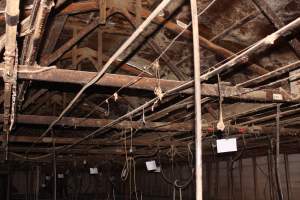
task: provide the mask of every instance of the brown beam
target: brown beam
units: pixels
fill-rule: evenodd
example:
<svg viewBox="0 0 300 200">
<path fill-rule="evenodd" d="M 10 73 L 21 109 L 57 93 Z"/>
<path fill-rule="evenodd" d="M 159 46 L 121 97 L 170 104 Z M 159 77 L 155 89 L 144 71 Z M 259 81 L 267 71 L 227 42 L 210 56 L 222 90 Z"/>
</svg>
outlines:
<svg viewBox="0 0 300 200">
<path fill-rule="evenodd" d="M 112 127 L 119 129 L 128 129 L 132 128 L 137 129 L 139 128 L 163 131 L 180 131 L 178 132 L 187 131 L 191 131 L 194 124 L 185 122 L 186 123 L 180 123 L 158 122 L 147 122 L 144 125 L 143 122 L 135 121 L 124 121 Z M 57 124 L 58 126 L 79 127 L 95 128 L 104 126 L 114 120 L 104 119 L 79 118 L 69 117 L 63 117 Z M 22 124 L 44 125 L 48 125 L 57 118 L 54 116 L 48 116 L 26 115 L 21 115 L 19 114 L 16 119 L 16 122 Z M 0 114 L 0 118 L 4 116 Z M 0 122 L 4 120 L 2 119 Z"/>
<path fill-rule="evenodd" d="M 123 148 L 124 150 L 123 144 L 118 144 L 112 141 L 108 141 L 107 139 L 94 139 L 91 141 L 84 142 L 81 144 L 85 145 L 89 145 L 94 144 L 92 145 L 111 146 L 115 146 L 115 147 L 119 146 Z M 9 142 L 20 143 L 31 143 L 37 139 L 39 137 L 33 136 L 12 136 L 9 138 Z M 74 138 L 68 137 L 56 137 L 54 138 L 56 146 L 57 145 L 64 145 L 71 144 L 75 141 L 81 138 L 77 137 L 72 137 Z M 133 141 L 133 145 L 136 146 L 151 146 L 153 141 L 153 139 L 149 140 L 140 140 L 134 139 Z M 41 144 L 52 144 L 53 140 L 51 137 L 45 137 L 37 143 Z M 180 143 L 176 142 L 177 141 L 172 142 L 168 141 L 161 141 L 159 146 L 165 146 L 169 147 L 171 143 L 178 144 L 176 145 L 181 146 Z M 0 136 L 0 142 L 4 140 L 5 140 L 4 136 Z M 107 149 L 108 147 L 104 148 Z"/>
<path fill-rule="evenodd" d="M 137 121 L 124 121 L 120 123 L 113 126 L 113 128 L 120 129 L 128 129 L 132 128 L 137 129 L 152 130 L 163 131 L 161 132 L 169 131 L 186 132 L 194 130 L 194 124 L 191 122 L 176 123 L 164 122 L 148 122 L 147 120 L 145 125 L 143 122 Z M 104 119 L 78 118 L 72 117 L 64 117 L 57 123 L 58 126 L 75 127 L 79 127 L 94 128 L 103 127 L 114 120 Z M 258 126 L 236 126 L 230 125 L 225 128 L 233 135 L 238 134 L 247 134 L 266 135 L 273 134 L 276 129 L 272 127 Z M 51 123 L 57 117 L 53 116 L 25 115 L 18 115 L 16 119 L 16 123 L 22 124 L 43 125 L 47 125 Z M 290 135 L 299 135 L 300 131 L 298 129 L 286 128 L 280 128 L 281 135 L 285 136 Z M 211 125 L 203 124 L 203 137 L 210 135 L 216 131 L 215 125 Z M 3 122 L 3 119 L 1 118 L 0 122 Z M 4 117 L 1 113 L 0 117 Z"/>
<path fill-rule="evenodd" d="M 55 48 L 56 45 L 62 32 L 68 16 L 66 15 L 64 16 L 58 16 L 53 19 L 53 22 L 50 27 L 49 32 L 45 35 L 47 35 L 44 47 L 42 53 L 42 55 L 46 55 L 52 53 Z"/>
<path fill-rule="evenodd" d="M 96 145 L 117 146 L 121 145 L 122 146 L 123 145 L 117 142 L 104 139 L 97 139 L 95 138 L 90 141 L 86 141 L 81 144 L 85 144 L 92 145 L 90 144 Z M 9 140 L 10 142 L 21 143 L 31 143 L 37 139 L 39 137 L 35 136 L 10 136 Z M 59 145 L 66 144 L 71 144 L 81 138 L 78 137 L 55 137 L 55 143 Z M 139 139 L 138 138 L 134 138 L 132 143 L 136 146 L 142 145 L 144 146 L 153 145 L 153 140 L 155 140 L 155 138 L 151 138 L 147 139 L 143 138 Z M 283 130 L 282 135 L 295 135 L 295 132 L 299 134 L 299 130 L 293 129 L 281 129 Z M 269 128 L 266 127 L 261 129 L 264 135 L 270 134 L 274 134 L 273 133 L 269 131 L 271 130 L 275 131 L 275 129 Z M 51 145 L 53 141 L 51 137 L 44 137 L 43 139 L 38 142 L 39 143 L 51 143 Z M 169 146 L 172 142 L 167 140 L 165 141 L 160 141 L 160 145 L 164 146 L 165 145 Z M 236 127 L 231 130 L 240 131 L 235 133 L 231 132 L 231 134 L 241 133 L 241 127 Z M 4 141 L 6 139 L 5 136 L 0 136 L 0 141 Z M 174 143 L 178 144 L 180 147 L 180 142 L 179 142 L 175 140 Z M 207 131 L 207 127 L 205 127 L 205 131 Z M 247 131 L 247 129 L 245 126 L 245 130 Z M 245 134 L 249 134 L 247 133 L 245 132 Z"/>
<path fill-rule="evenodd" d="M 71 70 L 59 69 L 52 69 L 36 73 L 24 73 L 23 74 L 21 70 L 18 75 L 19 79 L 24 80 L 42 81 L 64 83 L 77 84 L 84 85 L 96 75 L 96 72 L 91 72 Z M 253 89 L 247 88 L 240 88 L 229 86 L 222 86 L 222 90 L 221 93 L 224 98 L 228 98 L 246 101 L 280 102 L 293 102 L 292 98 L 284 92 L 271 89 L 259 90 L 254 91 Z M 145 90 L 154 91 L 157 80 L 158 79 L 152 78 L 131 76 L 115 74 L 109 74 L 107 73 L 95 84 L 100 86 L 117 87 L 121 87 L 126 85 L 131 82 L 133 83 L 128 88 Z M 202 84 L 202 96 L 211 96 L 218 97 L 219 93 L 218 88 L 216 84 Z M 179 81 L 162 79 L 161 78 L 160 83 L 162 91 L 166 91 L 180 85 L 187 83 L 183 81 Z M 193 94 L 192 89 L 183 91 L 182 93 Z M 35 71 L 36 68 L 27 68 L 27 70 Z"/>
</svg>

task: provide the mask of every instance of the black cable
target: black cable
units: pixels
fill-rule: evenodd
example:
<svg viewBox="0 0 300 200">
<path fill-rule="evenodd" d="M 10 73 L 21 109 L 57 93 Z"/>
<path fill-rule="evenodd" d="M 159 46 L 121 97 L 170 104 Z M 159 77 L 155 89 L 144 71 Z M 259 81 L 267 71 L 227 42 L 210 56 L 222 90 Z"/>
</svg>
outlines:
<svg viewBox="0 0 300 200">
<path fill-rule="evenodd" d="M 180 180 L 176 179 L 173 181 L 172 181 L 169 179 L 167 177 L 164 173 L 162 163 L 160 159 L 159 152 L 158 155 L 158 159 L 160 163 L 161 171 L 161 176 L 165 182 L 169 184 L 178 189 L 183 189 L 187 187 L 193 180 L 194 176 L 194 173 L 195 171 L 193 167 L 192 170 L 190 171 L 192 171 L 191 175 L 185 183 L 179 184 Z"/>
</svg>

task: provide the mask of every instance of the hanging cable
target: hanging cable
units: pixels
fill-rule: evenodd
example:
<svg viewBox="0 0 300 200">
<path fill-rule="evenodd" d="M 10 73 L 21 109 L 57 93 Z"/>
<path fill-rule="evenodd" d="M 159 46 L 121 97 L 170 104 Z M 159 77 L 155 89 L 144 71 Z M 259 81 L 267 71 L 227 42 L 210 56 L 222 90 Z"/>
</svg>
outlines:
<svg viewBox="0 0 300 200">
<path fill-rule="evenodd" d="M 217 76 L 218 78 L 218 84 L 219 100 L 219 120 L 217 124 L 217 129 L 221 131 L 224 131 L 225 127 L 225 125 L 223 119 L 223 106 L 222 108 L 223 100 L 221 86 L 221 81 L 219 73 Z"/>
<path fill-rule="evenodd" d="M 127 149 L 127 143 L 126 131 L 124 131 L 124 145 L 125 157 L 125 161 L 121 174 L 121 179 L 124 183 L 127 179 L 129 174 L 130 199 L 131 199 L 132 187 L 132 178 L 134 179 L 133 180 L 135 196 L 136 200 L 140 200 L 138 198 L 137 190 L 136 177 L 136 164 L 135 159 L 133 156 L 133 152 L 132 147 L 133 149 L 132 138 L 132 129 L 131 127 L 131 131 L 130 148 L 130 155 L 128 158 Z M 132 175 L 132 174 L 133 172 L 133 178 Z"/>
<path fill-rule="evenodd" d="M 185 183 L 181 184 L 180 185 L 179 180 L 175 179 L 176 180 L 171 180 L 165 175 L 164 171 L 160 157 L 159 152 L 157 155 L 157 158 L 159 161 L 161 169 L 161 173 L 160 173 L 164 181 L 169 184 L 179 189 L 180 188 L 184 189 L 185 188 L 191 183 L 194 177 L 194 170 L 195 172 L 194 168 L 192 168 L 191 173 L 191 175 Z"/>
<path fill-rule="evenodd" d="M 276 149 L 275 158 L 276 158 L 275 162 L 276 164 L 275 169 L 276 175 L 275 173 L 277 185 L 278 188 L 277 193 L 278 191 L 278 196 L 279 200 L 283 200 L 283 196 L 281 183 L 279 171 L 280 153 L 280 104 L 277 104 L 276 121 Z"/>
</svg>

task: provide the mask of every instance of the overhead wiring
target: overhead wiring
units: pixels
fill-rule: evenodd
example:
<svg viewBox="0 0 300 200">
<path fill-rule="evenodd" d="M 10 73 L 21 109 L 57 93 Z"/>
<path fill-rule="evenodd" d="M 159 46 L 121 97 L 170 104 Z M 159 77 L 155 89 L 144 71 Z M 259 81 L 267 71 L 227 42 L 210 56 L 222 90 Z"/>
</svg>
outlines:
<svg viewBox="0 0 300 200">
<path fill-rule="evenodd" d="M 47 129 L 38 139 L 33 142 L 33 145 L 40 140 L 49 133 L 54 126 L 70 109 L 73 105 L 87 89 L 99 80 L 107 70 L 110 66 L 121 54 L 142 32 L 161 11 L 164 8 L 169 4 L 170 0 L 163 0 L 156 8 L 148 17 L 135 31 L 123 44 L 110 58 L 100 71 L 99 71 L 95 77 L 90 80 L 87 84 L 85 84 L 68 105 L 61 113 L 57 119 L 52 122 Z M 28 153 L 31 149 L 33 147 L 30 147 L 26 152 Z"/>
<path fill-rule="evenodd" d="M 32 149 L 34 145 L 44 137 L 64 115 L 81 95 L 84 91 L 100 78 L 105 71 L 104 69 L 109 67 L 108 62 L 114 59 L 111 59 L 119 52 L 118 50 L 106 64 L 100 72 L 98 72 L 98 75 L 92 79 L 89 83 L 86 84 L 69 104 L 63 111 L 60 115 L 56 120 L 52 122 L 45 132 L 37 139 L 33 142 L 32 146 L 26 151 L 26 155 Z M 124 119 L 133 114 L 138 112 L 148 106 L 152 104 L 158 100 L 157 98 L 154 98 L 143 105 L 117 119 L 103 127 L 97 130 L 86 136 L 80 140 L 71 145 L 65 146 L 60 147 L 59 150 L 65 150 L 70 148 L 95 135 L 100 131 L 112 126 L 114 124 Z M 167 51 L 180 36 L 191 26 L 191 21 L 172 41 L 160 55 L 153 63 L 157 60 L 159 60 L 163 54 L 165 54 Z M 189 87 L 190 87 L 191 82 L 189 82 L 181 85 L 165 92 L 164 93 L 165 95 L 169 95 L 181 90 L 185 89 Z M 202 15 L 205 11 L 211 7 L 217 0 L 213 0 L 207 7 L 198 14 L 198 16 Z M 121 46 L 123 47 L 126 43 L 125 47 L 126 46 L 128 41 L 132 38 L 132 36 Z M 133 35 L 137 38 L 137 31 L 135 31 Z M 153 18 L 154 12 L 151 15 L 151 20 Z M 51 153 L 44 156 L 46 156 L 46 157 L 51 155 Z M 143 77 L 138 77 L 137 81 Z M 129 85 L 133 83 L 131 82 L 127 84 L 125 85 Z M 125 87 L 121 87 L 119 90 L 123 89 Z M 113 98 L 113 95 L 110 97 L 108 98 Z M 145 24 L 146 20 L 142 23 Z M 147 19 L 149 19 L 150 17 L 149 15 Z M 141 74 L 143 73 L 142 71 Z"/>
</svg>

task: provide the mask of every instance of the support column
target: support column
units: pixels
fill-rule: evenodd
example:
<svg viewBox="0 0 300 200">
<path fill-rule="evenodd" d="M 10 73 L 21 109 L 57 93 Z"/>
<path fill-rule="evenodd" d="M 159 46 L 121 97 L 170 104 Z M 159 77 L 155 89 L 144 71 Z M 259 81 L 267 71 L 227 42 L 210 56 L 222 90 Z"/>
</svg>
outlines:
<svg viewBox="0 0 300 200">
<path fill-rule="evenodd" d="M 202 119 L 201 110 L 201 89 L 200 76 L 201 72 L 200 67 L 200 59 L 199 36 L 198 19 L 197 12 L 197 1 L 195 0 L 191 0 L 191 11 L 192 17 L 193 37 L 193 41 L 194 63 L 194 76 L 195 98 L 195 114 L 196 118 L 195 127 L 195 132 L 196 136 L 195 137 L 196 159 L 196 200 L 202 200 L 203 198 L 202 175 L 202 143 L 201 139 L 202 135 L 202 127 L 201 117 Z"/>
</svg>

